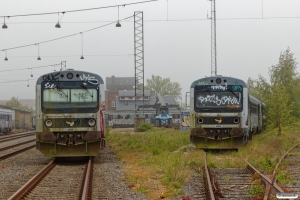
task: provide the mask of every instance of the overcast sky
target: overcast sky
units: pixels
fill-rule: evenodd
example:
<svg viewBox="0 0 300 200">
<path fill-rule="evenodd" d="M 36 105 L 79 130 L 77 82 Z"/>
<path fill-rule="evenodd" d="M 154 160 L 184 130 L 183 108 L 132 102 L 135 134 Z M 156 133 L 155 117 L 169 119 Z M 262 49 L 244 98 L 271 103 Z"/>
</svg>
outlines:
<svg viewBox="0 0 300 200">
<path fill-rule="evenodd" d="M 61 29 L 55 28 L 58 18 L 58 14 L 33 16 L 4 18 L 9 29 L 0 29 L 0 78 L 1 100 L 9 99 L 13 96 L 23 99 L 30 99 L 35 98 L 35 81 L 41 75 L 61 68 L 57 67 L 37 67 L 51 65 L 66 61 L 67 67 L 97 73 L 104 79 L 113 75 L 117 77 L 134 77 L 134 26 L 133 19 L 121 23 L 122 28 L 116 28 L 114 24 L 92 31 L 83 34 L 83 52 L 84 60 L 79 59 L 82 53 L 80 33 L 93 28 L 105 25 L 118 20 L 118 7 L 97 10 L 60 14 Z M 256 79 L 259 73 L 268 79 L 268 68 L 278 63 L 279 55 L 289 47 L 298 59 L 300 56 L 300 12 L 300 0 L 216 0 L 217 60 L 217 74 L 227 76 L 237 77 L 245 81 L 250 77 Z M 185 94 L 194 80 L 211 75 L 211 21 L 206 17 L 210 15 L 211 2 L 206 0 L 160 0 L 153 2 L 127 6 L 119 8 L 119 18 L 122 19 L 133 15 L 135 11 L 143 11 L 144 17 L 144 65 L 145 81 L 153 75 L 158 75 L 164 78 L 170 78 L 172 82 L 178 82 L 182 88 L 182 96 L 185 100 Z M 10 16 L 16 15 L 66 11 L 73 10 L 118 5 L 127 3 L 142 2 L 135 0 L 91 0 L 87 1 L 69 0 L 60 1 L 56 0 L 30 0 L 22 1 L 10 0 L 1 2 L 0 16 Z M 37 45 L 15 49 L 7 51 L 8 61 L 4 61 L 5 52 L 1 50 L 47 41 L 73 34 L 79 34 L 74 36 L 39 45 L 41 60 L 37 61 L 38 51 Z M 27 69 L 4 72 L 2 71 L 15 69 Z M 2 83 L 6 81 L 17 81 L 19 82 Z M 31 72 L 29 68 L 33 68 L 31 78 Z M 3 17 L 1 23 L 2 27 Z"/>
</svg>

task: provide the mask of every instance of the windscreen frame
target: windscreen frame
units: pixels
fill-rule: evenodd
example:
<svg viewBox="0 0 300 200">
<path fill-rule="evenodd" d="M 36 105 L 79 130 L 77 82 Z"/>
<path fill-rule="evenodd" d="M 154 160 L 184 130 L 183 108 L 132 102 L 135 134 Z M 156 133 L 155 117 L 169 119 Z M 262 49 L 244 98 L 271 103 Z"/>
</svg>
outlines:
<svg viewBox="0 0 300 200">
<path fill-rule="evenodd" d="M 48 81 L 46 82 L 42 82 L 41 85 L 41 109 L 43 113 L 51 114 L 52 113 L 95 113 L 99 111 L 100 105 L 100 89 L 99 85 L 92 84 L 88 82 L 82 81 Z M 89 89 L 96 89 L 96 92 L 97 91 L 95 95 L 96 101 L 95 106 L 87 107 L 79 106 L 83 103 L 88 103 L 86 102 L 81 102 L 77 103 L 78 106 L 76 106 L 75 102 L 66 102 L 66 106 L 64 107 L 55 107 L 55 106 L 51 108 L 45 106 L 44 95 L 44 90 L 46 90 L 49 89 L 56 90 L 54 89 L 63 90 L 67 90 L 80 89 L 89 91 Z M 70 98 L 72 98 L 72 94 L 71 93 Z M 60 104 L 63 103 L 62 101 Z"/>
<path fill-rule="evenodd" d="M 220 113 L 235 113 L 242 112 L 243 110 L 243 86 L 241 85 L 230 85 L 224 84 L 226 85 L 196 85 L 194 89 L 194 110 L 197 112 Z M 233 94 L 230 96 L 236 96 L 235 93 L 237 93 L 240 95 L 239 98 L 239 104 L 231 104 L 229 103 L 222 107 L 220 106 L 201 106 L 201 108 L 198 104 L 199 93 L 202 93 L 200 92 L 205 92 L 211 94 L 211 96 L 216 95 L 221 92 L 225 92 L 229 94 Z M 212 101 L 213 97 L 210 98 L 209 101 Z M 208 101 L 208 98 L 204 100 Z M 233 102 L 237 102 L 234 99 Z M 229 99 L 227 99 L 228 103 Z"/>
</svg>

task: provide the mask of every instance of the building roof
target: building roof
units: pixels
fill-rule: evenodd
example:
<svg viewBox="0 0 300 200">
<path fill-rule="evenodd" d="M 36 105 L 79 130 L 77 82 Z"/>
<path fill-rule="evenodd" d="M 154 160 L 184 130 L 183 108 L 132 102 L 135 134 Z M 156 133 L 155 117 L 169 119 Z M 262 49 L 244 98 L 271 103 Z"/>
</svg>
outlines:
<svg viewBox="0 0 300 200">
<path fill-rule="evenodd" d="M 134 88 L 135 84 L 135 77 L 117 77 L 113 76 L 111 77 L 106 77 L 106 89 L 109 91 L 113 91 L 128 90 L 132 90 Z"/>
</svg>

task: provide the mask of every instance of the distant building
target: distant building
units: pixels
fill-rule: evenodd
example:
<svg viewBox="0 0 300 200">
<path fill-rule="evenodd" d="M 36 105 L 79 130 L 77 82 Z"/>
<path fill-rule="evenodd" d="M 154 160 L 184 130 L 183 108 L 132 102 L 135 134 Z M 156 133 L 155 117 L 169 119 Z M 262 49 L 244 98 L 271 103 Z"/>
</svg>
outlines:
<svg viewBox="0 0 300 200">
<path fill-rule="evenodd" d="M 18 128 L 27 129 L 31 129 L 32 127 L 32 113 L 29 111 L 21 109 L 11 107 L 3 105 L 0 105 L 0 109 L 1 108 L 12 110 L 12 123 L 13 129 L 20 129 Z"/>
<path fill-rule="evenodd" d="M 106 82 L 105 101 L 105 110 L 116 110 L 116 98 L 119 94 L 119 91 L 130 90 L 131 90 L 134 88 L 135 84 L 135 77 L 118 77 L 112 76 L 110 77 L 106 77 Z"/>
<path fill-rule="evenodd" d="M 135 91 L 134 89 L 135 83 L 135 77 L 117 77 L 113 76 L 111 77 L 106 77 L 106 81 L 105 102 L 105 109 L 107 112 L 130 111 L 134 112 L 135 108 L 135 103 L 138 105 L 143 105 L 143 103 L 147 105 L 154 105 L 156 101 L 156 96 L 151 96 L 149 90 L 144 90 L 144 102 L 143 97 L 139 97 L 135 102 Z M 165 101 L 169 104 L 175 105 L 176 104 L 175 100 L 175 96 L 162 96 Z M 156 110 L 152 108 L 147 108 L 144 110 L 155 112 Z M 170 109 L 173 110 L 173 108 Z"/>
</svg>

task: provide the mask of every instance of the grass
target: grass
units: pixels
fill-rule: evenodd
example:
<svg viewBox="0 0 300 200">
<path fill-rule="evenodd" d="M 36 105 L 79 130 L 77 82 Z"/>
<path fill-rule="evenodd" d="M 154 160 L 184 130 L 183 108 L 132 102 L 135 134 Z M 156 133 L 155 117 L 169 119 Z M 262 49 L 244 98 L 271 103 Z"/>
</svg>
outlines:
<svg viewBox="0 0 300 200">
<path fill-rule="evenodd" d="M 187 183 L 191 176 L 193 168 L 200 172 L 203 165 L 204 159 L 204 152 L 201 150 L 197 150 L 190 144 L 189 131 L 183 131 L 164 128 L 155 128 L 143 132 L 132 134 L 122 134 L 116 133 L 107 135 L 108 145 L 112 147 L 120 160 L 126 164 L 125 171 L 128 183 L 134 184 L 133 190 L 145 193 L 149 199 L 158 199 L 162 192 L 166 198 L 171 198 L 179 195 L 183 195 L 182 187 Z M 239 149 L 239 154 L 251 163 L 255 167 L 261 170 L 262 173 L 271 174 L 279 158 L 290 148 L 300 141 L 300 123 L 287 127 L 282 127 L 283 133 L 280 137 L 277 134 L 277 129 L 271 130 L 267 130 L 260 134 L 254 135 L 252 141 Z M 246 167 L 244 161 L 234 152 L 230 152 L 219 154 L 208 154 L 207 160 L 209 167 L 226 168 Z M 286 183 L 292 181 L 285 167 L 286 163 L 284 161 L 281 166 L 277 171 L 277 176 L 279 183 Z M 250 192 L 253 195 L 262 191 L 260 187 L 254 184 Z"/>
<path fill-rule="evenodd" d="M 183 185 L 186 184 L 190 177 L 192 168 L 201 168 L 203 164 L 204 153 L 201 151 L 190 151 L 192 147 L 191 147 L 189 139 L 189 131 L 182 132 L 178 130 L 161 128 L 136 134 L 108 134 L 108 144 L 113 147 L 117 155 L 122 162 L 126 163 L 125 172 L 127 175 L 128 182 L 138 185 L 137 191 L 141 191 L 148 195 L 150 199 L 158 198 L 162 191 L 165 197 L 170 197 L 184 194 L 182 190 Z"/>
</svg>

